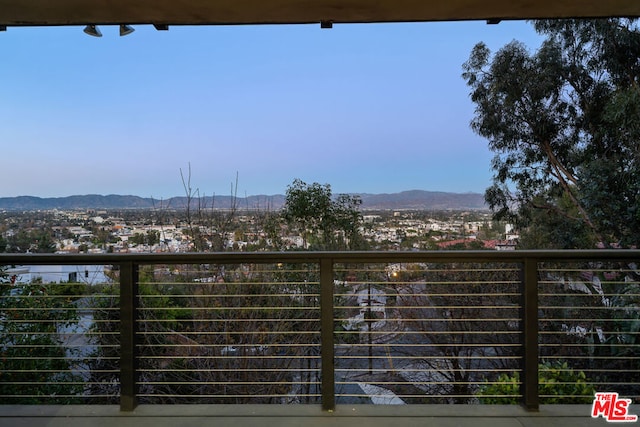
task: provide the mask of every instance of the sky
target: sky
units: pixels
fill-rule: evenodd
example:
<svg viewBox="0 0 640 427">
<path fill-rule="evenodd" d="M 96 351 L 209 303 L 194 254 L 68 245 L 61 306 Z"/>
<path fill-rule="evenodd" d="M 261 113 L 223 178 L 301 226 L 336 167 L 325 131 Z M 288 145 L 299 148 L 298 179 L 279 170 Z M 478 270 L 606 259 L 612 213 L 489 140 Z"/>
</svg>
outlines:
<svg viewBox="0 0 640 427">
<path fill-rule="evenodd" d="M 55 197 L 83 194 L 115 194 L 162 198 L 185 195 L 182 179 L 190 176 L 191 186 L 206 195 L 229 195 L 237 177 L 237 195 L 283 194 L 294 179 L 331 185 L 333 193 L 389 193 L 415 189 L 456 192 L 482 192 L 491 184 L 490 153 L 485 140 L 474 134 L 469 125 L 475 110 L 461 72 L 475 43 L 484 42 L 493 52 L 516 38 L 535 50 L 540 42 L 531 25 L 522 21 L 504 21 L 498 25 L 475 22 L 376 24 L 337 24 L 331 29 L 321 29 L 319 25 L 247 26 L 174 26 L 168 31 L 156 31 L 152 25 L 136 26 L 134 33 L 120 38 L 117 26 L 103 26 L 101 39 L 85 35 L 80 27 L 10 27 L 0 34 L 0 50 L 4 59 L 0 68 L 0 160 L 0 197 L 22 196 Z"/>
</svg>

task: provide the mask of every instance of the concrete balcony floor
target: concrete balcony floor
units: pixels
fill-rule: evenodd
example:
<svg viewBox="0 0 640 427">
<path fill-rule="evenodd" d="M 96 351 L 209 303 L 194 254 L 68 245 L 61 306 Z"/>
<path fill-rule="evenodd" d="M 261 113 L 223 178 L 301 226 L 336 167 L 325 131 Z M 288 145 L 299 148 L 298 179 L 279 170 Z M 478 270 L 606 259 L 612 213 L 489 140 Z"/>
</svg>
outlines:
<svg viewBox="0 0 640 427">
<path fill-rule="evenodd" d="M 519 406 L 483 405 L 427 405 L 405 406 L 339 405 L 333 413 L 325 412 L 315 405 L 141 405 L 132 412 L 120 412 L 118 406 L 71 405 L 67 406 L 23 406 L 5 405 L 0 407 L 0 426 L 15 427 L 104 427 L 203 427 L 207 426 L 226 427 L 260 426 L 265 427 L 336 427 L 349 426 L 380 427 L 384 426 L 401 427 L 417 426 L 470 427 L 575 427 L 608 425 L 607 421 L 602 418 L 594 419 L 590 417 L 591 405 L 542 405 L 539 412 L 529 412 Z M 633 405 L 629 413 L 636 414 L 640 413 L 639 405 Z"/>
</svg>

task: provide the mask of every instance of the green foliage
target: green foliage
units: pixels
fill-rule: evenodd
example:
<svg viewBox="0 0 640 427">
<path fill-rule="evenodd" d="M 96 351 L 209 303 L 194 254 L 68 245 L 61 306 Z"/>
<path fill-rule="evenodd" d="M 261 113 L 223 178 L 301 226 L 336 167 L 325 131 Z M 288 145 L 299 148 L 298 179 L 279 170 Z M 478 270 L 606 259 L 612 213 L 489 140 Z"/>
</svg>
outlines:
<svg viewBox="0 0 640 427">
<path fill-rule="evenodd" d="M 594 386 L 582 371 L 576 371 L 569 367 L 567 362 L 559 362 L 552 363 L 544 363 L 539 365 L 539 388 L 540 404 L 587 404 L 592 402 L 596 391 Z M 520 403 L 518 395 L 520 394 L 520 374 L 516 372 L 511 375 L 502 373 L 495 382 L 488 383 L 477 392 L 480 402 L 486 404 L 516 404 Z"/>
<path fill-rule="evenodd" d="M 62 283 L 58 284 L 49 286 L 49 292 L 53 295 L 62 295 L 72 297 L 78 297 L 87 294 L 87 285 L 84 283 Z"/>
<path fill-rule="evenodd" d="M 179 287 L 160 285 L 149 283 L 140 283 L 139 288 L 139 294 L 141 298 L 142 304 L 146 310 L 153 310 L 153 316 L 155 320 L 174 321 L 181 319 L 189 319 L 193 313 L 185 306 L 188 302 L 185 298 L 181 298 L 179 294 L 177 296 L 178 291 L 183 291 Z M 167 323 L 168 328 L 175 325 L 172 323 Z M 170 294 L 176 296 L 168 296 L 164 294 Z"/>
<path fill-rule="evenodd" d="M 144 324 L 147 329 L 142 346 L 142 369 L 157 368 L 157 360 L 146 356 L 171 356 L 173 367 L 182 371 L 168 371 L 148 374 L 151 381 L 169 381 L 171 384 L 153 386 L 156 392 L 167 397 L 151 397 L 150 402 L 180 401 L 172 395 L 187 395 L 189 403 L 224 402 L 229 398 L 215 397 L 226 393 L 237 396 L 236 402 L 267 403 L 271 397 L 251 397 L 253 391 L 247 382 L 264 381 L 269 394 L 285 394 L 292 391 L 287 383 L 294 380 L 289 370 L 314 351 L 319 337 L 309 331 L 317 331 L 317 312 L 318 276 L 313 266 L 292 264 L 271 265 L 208 265 L 190 266 L 182 271 L 193 276 L 182 284 L 159 281 L 140 284 L 140 302 L 144 309 Z M 270 355 L 290 355 L 294 357 L 275 357 L 255 358 L 255 354 Z M 184 349 L 175 344 L 193 345 L 186 357 Z M 303 373 L 311 379 L 314 372 Z"/>
<path fill-rule="evenodd" d="M 287 189 L 283 217 L 288 224 L 297 226 L 302 234 L 306 248 L 308 243 L 312 249 L 326 250 L 347 249 L 361 249 L 366 244 L 359 230 L 362 223 L 362 215 L 359 210 L 361 199 L 357 196 L 339 194 L 334 200 L 329 183 L 322 185 L 318 183 L 307 184 L 297 178 Z"/>
<path fill-rule="evenodd" d="M 136 233 L 128 239 L 130 242 L 136 245 L 145 245 L 152 246 L 160 242 L 160 232 L 156 230 L 148 230 L 146 234 L 140 233 Z"/>
<path fill-rule="evenodd" d="M 110 231 L 109 229 L 102 227 L 94 227 L 92 230 L 93 236 L 92 243 L 95 245 L 104 245 L 108 243 L 116 243 L 118 240 Z"/>
<path fill-rule="evenodd" d="M 40 229 L 33 229 L 29 230 L 21 229 L 10 235 L 7 239 L 5 247 L 6 252 L 15 253 L 33 252 L 34 253 L 53 253 L 56 249 L 55 244 L 51 230 L 48 228 L 44 228 Z"/>
<path fill-rule="evenodd" d="M 58 334 L 60 329 L 71 325 L 77 321 L 76 309 L 71 298 L 64 296 L 55 296 L 54 285 L 45 285 L 36 283 L 23 285 L 3 285 L 0 297 L 0 317 L 3 321 L 0 331 L 0 358 L 2 362 L 0 373 L 0 395 L 15 396 L 2 398 L 6 403 L 27 404 L 77 403 L 83 390 L 82 377 L 72 371 L 71 362 L 68 357 L 72 350 L 64 346 Z"/>
<path fill-rule="evenodd" d="M 640 31 L 634 19 L 535 21 L 535 29 L 547 39 L 533 54 L 521 43 L 513 41 L 492 55 L 483 43 L 476 45 L 464 67 L 463 77 L 471 89 L 471 99 L 476 105 L 476 113 L 471 125 L 475 132 L 486 138 L 495 155 L 492 163 L 493 183 L 484 195 L 497 218 L 506 219 L 531 230 L 543 229 L 540 233 L 528 236 L 528 246 L 567 248 L 583 247 L 590 248 L 597 242 L 615 246 L 637 246 L 640 242 L 640 128 L 637 118 L 640 112 Z M 553 233 L 559 226 L 568 229 L 569 233 Z"/>
<path fill-rule="evenodd" d="M 610 301 L 610 305 L 619 309 L 615 310 L 612 316 L 612 332 L 607 341 L 610 345 L 610 352 L 611 356 L 640 358 L 640 350 L 637 346 L 640 333 L 640 312 L 638 308 L 640 305 L 640 287 L 638 280 L 640 278 L 636 273 L 635 277 L 626 276 L 631 280 L 621 289 L 617 290 L 615 294 L 611 293 Z M 624 344 L 622 347 L 618 344 Z"/>
<path fill-rule="evenodd" d="M 553 202 L 560 210 L 568 215 L 562 214 L 554 209 L 532 209 L 528 211 L 525 217 L 521 217 L 518 221 L 521 228 L 519 243 L 519 249 L 569 249 L 592 248 L 596 245 L 597 241 L 592 230 L 582 221 L 575 221 L 576 209 L 567 198 L 561 196 Z M 542 199 L 535 198 L 534 203 Z"/>
<path fill-rule="evenodd" d="M 215 396 L 227 394 L 236 395 L 235 402 L 268 403 L 276 398 L 252 396 L 256 390 L 248 383 L 262 381 L 268 390 L 265 394 L 286 394 L 292 390 L 288 383 L 295 380 L 293 370 L 304 356 L 312 356 L 318 336 L 309 332 L 318 330 L 318 318 L 317 307 L 318 282 L 317 271 L 313 265 L 284 264 L 268 265 L 205 265 L 172 265 L 161 268 L 146 265 L 140 268 L 138 290 L 140 308 L 140 328 L 145 331 L 140 340 L 140 369 L 145 372 L 144 382 L 157 383 L 144 385 L 146 392 L 158 395 L 143 398 L 146 403 L 229 403 L 229 398 Z M 116 383 L 118 365 L 118 336 L 119 320 L 118 301 L 118 286 L 101 288 L 94 312 L 93 334 L 101 334 L 99 353 L 92 361 L 92 393 L 102 395 L 113 394 L 110 384 Z M 263 358 L 252 357 L 259 353 L 268 356 Z M 311 379 L 314 372 L 303 373 Z M 229 356 L 221 352 L 233 349 Z"/>
</svg>

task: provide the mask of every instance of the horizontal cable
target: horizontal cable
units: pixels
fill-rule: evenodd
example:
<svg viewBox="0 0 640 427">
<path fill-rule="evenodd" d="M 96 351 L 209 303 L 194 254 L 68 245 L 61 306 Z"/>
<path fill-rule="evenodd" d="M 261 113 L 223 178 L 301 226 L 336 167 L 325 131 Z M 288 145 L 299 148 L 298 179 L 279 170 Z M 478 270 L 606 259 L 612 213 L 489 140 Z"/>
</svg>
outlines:
<svg viewBox="0 0 640 427">
<path fill-rule="evenodd" d="M 492 293 L 488 292 L 464 293 L 443 293 L 439 292 L 429 293 L 390 293 L 386 292 L 382 293 L 376 291 L 374 294 L 372 291 L 372 296 L 379 297 L 385 297 L 416 298 L 439 297 L 476 297 L 480 296 L 493 297 L 503 296 L 518 297 L 522 294 L 518 292 L 498 292 Z M 354 297 L 353 292 L 348 294 L 334 294 L 334 296 L 349 297 Z M 367 289 L 361 289 L 359 294 L 366 294 Z"/>
<path fill-rule="evenodd" d="M 48 381 L 31 381 L 33 382 L 25 381 L 12 381 L 10 385 L 21 386 L 51 386 L 52 383 Z M 109 382 L 97 382 L 75 381 L 56 381 L 55 385 L 56 384 L 65 385 L 99 385 L 112 384 Z M 60 397 L 57 394 L 50 397 Z M 85 397 L 82 395 L 76 395 L 76 397 Z M 46 397 L 45 395 L 40 397 Z"/>
<path fill-rule="evenodd" d="M 58 345 L 34 344 L 30 345 L 22 344 L 12 344 L 11 347 L 14 348 L 30 348 L 37 349 L 54 348 L 58 348 L 62 347 L 71 349 L 84 348 L 94 348 L 98 349 L 109 348 L 120 348 L 120 345 L 116 344 L 102 344 L 98 345 L 88 344 L 66 344 Z"/>
<path fill-rule="evenodd" d="M 71 312 L 75 313 L 79 309 L 73 307 L 55 308 L 31 307 L 9 307 L 1 309 L 4 311 L 13 312 L 43 312 L 43 311 L 47 312 L 64 313 Z"/>
<path fill-rule="evenodd" d="M 3 331 L 1 335 L 20 336 L 28 335 L 39 336 L 72 336 L 76 335 L 85 336 L 83 335 L 90 336 L 113 335 L 120 335 L 120 332 L 113 331 L 109 332 L 90 333 L 74 334 L 68 334 L 56 332 L 27 331 L 20 331 L 16 332 L 10 331 Z"/>
<path fill-rule="evenodd" d="M 517 306 L 505 305 L 485 305 L 481 306 L 473 305 L 445 305 L 423 306 L 395 306 L 389 307 L 396 310 L 419 310 L 423 309 L 427 310 L 431 309 L 473 309 L 482 311 L 495 309 L 506 310 L 516 310 L 521 308 Z M 365 305 L 366 306 L 343 306 L 338 308 L 347 309 L 345 308 L 358 309 L 366 308 L 369 306 Z M 371 306 L 375 308 L 375 305 Z"/>
<path fill-rule="evenodd" d="M 216 355 L 212 356 L 206 355 L 187 355 L 192 360 L 222 360 L 255 359 L 274 359 L 281 360 L 285 355 L 257 356 L 243 356 L 241 357 L 237 355 Z M 144 356 L 139 356 L 139 359 L 144 360 L 175 360 L 173 359 L 188 357 L 181 355 L 148 355 Z M 320 360 L 320 355 L 296 355 L 286 354 L 286 359 Z M 233 371 L 237 373 L 237 370 Z"/>
<path fill-rule="evenodd" d="M 474 356 L 461 356 L 457 355 L 453 356 L 448 355 L 445 359 L 452 360 L 518 360 L 523 358 L 520 356 L 488 356 L 484 355 Z M 419 355 L 405 356 L 407 355 L 398 356 L 394 355 L 392 359 L 413 360 L 442 360 L 444 356 L 440 355 L 433 356 L 423 355 Z M 371 358 L 367 355 L 341 355 L 336 357 L 336 359 L 363 359 L 367 360 Z M 376 358 L 383 360 L 388 360 L 389 357 L 385 355 L 381 355 Z M 369 370 L 366 368 L 362 368 L 362 370 Z"/>
<path fill-rule="evenodd" d="M 506 285 L 515 286 L 521 284 L 520 280 L 516 281 L 482 280 L 474 280 L 462 279 L 460 280 L 438 280 L 402 281 L 380 282 L 376 282 L 376 284 L 389 287 L 416 287 L 441 286 L 455 286 L 459 287 L 466 286 L 485 286 L 489 285 L 494 286 L 502 286 Z M 357 282 L 358 287 L 366 286 L 368 283 L 367 281 Z"/>
<path fill-rule="evenodd" d="M 565 297 L 578 298 L 601 297 L 603 296 L 610 297 L 640 296 L 640 293 L 625 292 L 619 293 L 610 292 L 602 293 L 597 292 L 593 293 L 589 293 L 581 291 L 576 290 L 575 292 L 567 293 L 560 293 L 552 292 L 552 289 L 547 292 L 538 292 L 539 297 Z M 629 283 L 618 283 L 618 285 L 627 287 Z M 555 288 L 560 284 L 557 283 L 552 283 L 552 288 Z M 606 283 L 601 283 L 602 285 L 606 285 Z"/>
<path fill-rule="evenodd" d="M 41 299 L 45 300 L 58 299 L 62 301 L 78 300 L 87 298 L 89 299 L 104 299 L 119 298 L 119 295 L 113 295 L 93 294 L 89 296 L 87 295 L 70 295 L 48 294 L 45 293 L 41 294 L 24 294 L 6 295 L 2 297 L 5 298 L 9 301 L 14 300 L 37 300 Z M 78 307 L 78 309 L 82 309 L 86 307 Z"/>
<path fill-rule="evenodd" d="M 632 346 L 628 344 L 623 343 L 617 344 L 605 343 L 600 344 L 588 344 L 589 348 L 628 348 L 633 347 L 640 348 L 640 347 L 636 346 Z M 585 348 L 586 344 L 563 343 L 559 344 L 558 342 L 554 344 L 540 344 L 539 347 L 555 348 L 559 345 L 566 347 Z M 615 355 L 610 356 L 612 360 L 616 359 Z"/>
<path fill-rule="evenodd" d="M 320 394 L 299 393 L 289 394 L 290 393 L 282 394 L 267 393 L 261 394 L 224 394 L 224 395 L 200 393 L 195 397 L 198 399 L 237 399 L 250 397 L 271 398 L 287 398 L 298 397 L 321 398 Z M 136 395 L 141 398 L 151 398 L 155 397 L 160 398 L 175 398 L 179 399 L 181 398 L 193 400 L 195 396 L 192 394 L 170 394 L 160 393 L 156 394 L 148 393 L 141 393 Z"/>
<path fill-rule="evenodd" d="M 393 369 L 392 372 L 405 373 L 411 373 L 415 372 L 422 373 L 434 373 L 438 374 L 444 371 L 449 372 L 483 372 L 505 372 L 509 373 L 520 372 L 523 370 L 505 368 L 501 369 L 500 368 L 484 369 L 475 369 L 471 368 L 467 369 L 455 369 L 451 368 L 441 369 L 426 369 L 418 368 L 414 369 L 408 368 L 400 368 L 398 369 Z M 334 371 L 344 373 L 359 373 L 365 371 L 370 372 L 368 371 L 379 373 L 387 373 L 391 370 L 388 368 L 374 368 L 370 370 L 367 368 L 341 368 L 337 367 Z"/>
<path fill-rule="evenodd" d="M 205 369 L 164 369 L 144 368 L 140 368 L 138 372 L 157 373 L 167 372 L 174 373 L 188 373 L 193 372 L 216 373 L 226 373 L 230 372 L 238 374 L 239 370 L 235 369 L 209 368 Z M 277 369 L 273 368 L 272 369 L 266 368 L 243 368 L 241 372 L 262 372 L 283 373 L 296 372 L 313 373 L 320 372 L 320 368 L 313 369 L 301 368 L 281 368 Z"/>
<path fill-rule="evenodd" d="M 75 368 L 72 370 L 38 369 L 0 369 L 0 372 L 11 373 L 60 373 L 62 372 L 67 373 L 110 373 L 119 372 L 119 369 L 89 369 Z"/>
<path fill-rule="evenodd" d="M 590 335 L 603 333 L 601 334 L 606 335 L 627 335 L 631 336 L 640 335 L 640 331 L 636 332 L 628 331 L 619 331 L 615 330 L 611 331 L 601 330 L 603 331 L 597 330 L 589 331 L 582 333 L 575 331 L 571 332 L 567 330 L 568 331 L 541 331 L 538 335 L 553 336 L 565 336 Z M 631 348 L 636 347 L 640 348 L 640 344 L 626 343 L 625 345 Z"/>
<path fill-rule="evenodd" d="M 473 398 L 478 396 L 472 394 L 450 394 L 448 393 L 445 395 L 439 393 L 437 394 L 431 394 L 427 393 L 422 394 L 394 393 L 395 397 L 402 399 L 442 399 L 444 396 L 448 399 L 463 398 Z M 336 396 L 343 397 L 371 398 L 371 395 L 365 393 L 361 394 L 353 393 L 336 393 Z M 505 395 L 505 397 L 517 397 L 522 395 L 513 394 L 515 395 Z M 490 397 L 488 396 L 481 396 L 484 397 Z M 382 398 L 386 398 L 383 395 Z"/>
<path fill-rule="evenodd" d="M 279 286 L 284 288 L 288 287 L 307 286 L 319 286 L 319 282 L 317 280 L 311 281 L 299 281 L 277 280 L 245 281 L 234 281 L 214 282 L 196 281 L 199 279 L 194 277 L 193 281 L 187 282 L 144 282 L 145 285 L 151 285 L 163 287 L 182 287 L 187 288 L 196 286 L 200 287 L 204 286 L 216 289 L 235 286 Z"/>
<path fill-rule="evenodd" d="M 565 317 L 563 318 L 549 318 L 546 317 L 538 319 L 540 323 L 553 323 L 570 321 L 573 323 L 583 324 L 586 323 L 593 323 L 622 322 L 630 322 L 637 321 L 637 318 L 585 318 L 581 317 L 578 319 Z M 539 331 L 542 333 L 543 331 Z"/>
<path fill-rule="evenodd" d="M 263 343 L 227 343 L 205 344 L 176 344 L 158 343 L 154 344 L 148 343 L 140 343 L 135 346 L 139 349 L 147 349 L 150 351 L 157 348 L 164 349 L 190 349 L 197 350 L 226 349 L 225 351 L 243 351 L 252 352 L 265 355 L 271 350 L 281 351 L 284 349 L 292 351 L 314 349 L 320 349 L 320 343 L 314 342 L 307 342 L 299 341 L 272 343 L 266 341 Z"/>
<path fill-rule="evenodd" d="M 386 349 L 390 347 L 392 348 L 397 347 L 418 348 L 457 347 L 477 347 L 481 348 L 488 347 L 522 347 L 522 343 L 443 343 L 445 344 L 437 343 L 413 344 L 397 343 L 399 344 L 376 344 L 370 345 L 366 343 L 360 343 L 358 344 L 336 344 L 336 348 L 367 348 L 371 347 L 380 349 L 381 348 Z"/>
<path fill-rule="evenodd" d="M 365 383 L 364 384 L 385 386 L 386 385 L 404 385 L 408 384 L 417 385 L 479 385 L 477 384 L 486 385 L 490 385 L 505 384 L 501 381 L 449 381 L 445 380 L 441 381 L 417 381 L 413 380 L 409 383 L 408 381 L 366 381 L 354 380 L 352 381 L 336 381 L 336 385 L 348 385 Z M 556 383 L 559 384 L 575 384 L 573 383 Z"/>
<path fill-rule="evenodd" d="M 208 310 L 215 311 L 239 310 L 246 311 L 254 310 L 258 309 L 262 311 L 268 310 L 279 311 L 291 310 L 292 311 L 319 311 L 319 307 L 295 306 L 236 306 L 222 307 L 219 306 L 215 307 L 189 307 L 188 311 L 204 311 Z M 148 308 L 142 307 L 138 309 L 142 312 L 165 311 L 171 311 L 184 309 L 180 307 L 150 307 Z"/>
<path fill-rule="evenodd" d="M 32 324 L 30 323 L 39 324 L 65 324 L 70 326 L 77 325 L 80 323 L 75 320 L 77 319 L 69 320 L 62 320 L 40 319 L 29 319 L 11 320 L 3 319 L 2 322 L 6 324 Z M 90 323 L 110 324 L 114 324 L 116 325 L 120 323 L 120 320 L 110 320 L 92 319 Z"/>
<path fill-rule="evenodd" d="M 494 331 L 471 330 L 451 331 L 446 330 L 442 331 L 431 330 L 425 331 L 380 331 L 373 330 L 369 331 L 354 331 L 362 334 L 381 335 L 421 335 L 462 335 L 466 334 L 473 335 L 489 335 L 496 334 L 501 335 L 505 334 L 512 335 L 517 335 L 523 333 L 520 330 Z"/>
<path fill-rule="evenodd" d="M 542 305 L 538 307 L 541 310 L 555 310 L 559 309 L 574 310 L 584 310 L 607 311 L 616 312 L 625 311 L 629 311 L 640 312 L 640 307 L 630 306 L 588 306 L 590 307 L 582 306 L 552 305 Z"/>
<path fill-rule="evenodd" d="M 83 399 L 92 398 L 90 399 L 99 398 L 111 398 L 118 397 L 111 394 L 90 394 L 92 395 L 84 394 L 80 395 L 70 394 L 57 394 L 50 396 L 39 394 L 16 394 L 12 395 L 0 395 L 1 400 L 8 399 L 23 399 L 27 398 L 34 399 L 32 398 L 43 399 Z"/>
<path fill-rule="evenodd" d="M 173 331 L 154 331 L 150 332 L 144 331 L 140 331 L 136 332 L 137 335 L 156 336 L 154 335 L 162 336 L 173 335 L 186 336 L 190 336 L 194 335 L 199 336 L 222 335 L 265 335 L 265 332 L 255 331 L 187 331 L 183 332 Z M 280 331 L 275 333 L 278 335 L 314 335 L 319 336 L 321 331 Z"/>
<path fill-rule="evenodd" d="M 638 360 L 638 356 L 617 356 L 613 357 L 611 356 L 594 356 L 590 355 L 588 356 L 578 355 L 564 355 L 560 356 L 544 356 L 543 358 L 546 360 L 562 360 L 566 359 L 577 360 L 583 360 L 588 358 L 590 360 L 607 360 L 609 361 L 614 360 L 618 361 L 625 360 Z"/>
<path fill-rule="evenodd" d="M 320 381 L 261 381 L 257 382 L 253 381 L 198 381 L 197 386 L 204 385 L 257 385 L 261 386 L 276 385 L 317 385 L 321 384 Z M 194 382 L 186 381 L 140 381 L 135 384 L 142 385 L 192 385 Z"/>
<path fill-rule="evenodd" d="M 72 356 L 63 356 L 59 357 L 51 356 L 21 356 L 19 357 L 3 356 L 2 361 L 11 360 L 23 360 L 38 361 L 42 360 L 46 361 L 53 360 L 62 360 L 66 361 L 70 363 L 77 363 L 83 360 L 120 360 L 119 356 L 110 357 L 106 356 L 102 356 L 95 358 L 80 358 Z"/>
<path fill-rule="evenodd" d="M 409 318 L 391 318 L 387 317 L 383 319 L 373 319 L 369 320 L 365 319 L 361 322 L 368 322 L 370 321 L 374 323 L 379 321 L 383 321 L 387 323 L 394 323 L 441 322 L 443 321 L 455 323 L 466 322 L 484 322 L 482 323 L 491 322 L 519 322 L 523 320 L 520 318 L 507 317 L 501 318 L 435 318 L 431 317 L 427 318 L 419 318 L 415 317 Z M 347 321 L 352 320 L 352 317 L 335 317 L 334 321 Z M 318 321 L 315 319 L 310 319 L 310 321 Z M 259 319 L 248 319 L 254 321 Z M 228 320 L 219 320 L 223 322 Z M 376 312 L 373 309 L 372 312 Z"/>
<path fill-rule="evenodd" d="M 319 322 L 319 318 L 264 318 L 257 317 L 253 318 L 228 318 L 184 319 L 137 319 L 137 323 L 214 323 L 227 323 L 231 322 L 236 323 L 259 322 L 264 323 L 277 323 L 281 324 L 292 323 L 305 323 Z"/>
<path fill-rule="evenodd" d="M 243 299 L 254 300 L 258 298 L 262 298 L 272 300 L 276 298 L 279 298 L 291 300 L 302 300 L 306 299 L 311 302 L 320 297 L 320 294 L 298 294 L 293 293 L 289 294 L 249 294 L 245 295 L 241 294 L 213 295 L 166 295 L 162 294 L 154 295 L 144 295 L 139 297 L 142 302 L 151 301 L 158 299 L 163 300 L 168 298 L 172 300 L 189 299 L 194 299 L 198 301 L 219 300 L 224 302 L 229 299 Z M 190 307 L 182 307 L 186 309 Z"/>
</svg>

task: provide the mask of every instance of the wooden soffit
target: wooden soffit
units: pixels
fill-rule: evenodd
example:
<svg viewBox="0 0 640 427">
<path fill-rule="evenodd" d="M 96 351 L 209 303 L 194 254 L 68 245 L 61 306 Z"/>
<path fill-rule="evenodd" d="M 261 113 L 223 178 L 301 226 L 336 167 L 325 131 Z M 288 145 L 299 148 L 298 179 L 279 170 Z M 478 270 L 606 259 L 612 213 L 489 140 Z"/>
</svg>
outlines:
<svg viewBox="0 0 640 427">
<path fill-rule="evenodd" d="M 217 25 L 252 24 L 353 23 L 434 21 L 480 20 L 553 18 L 585 18 L 619 16 L 640 16 L 640 0 L 399 0 L 0 0 L 0 26 L 41 26 L 103 24 Z"/>
</svg>

